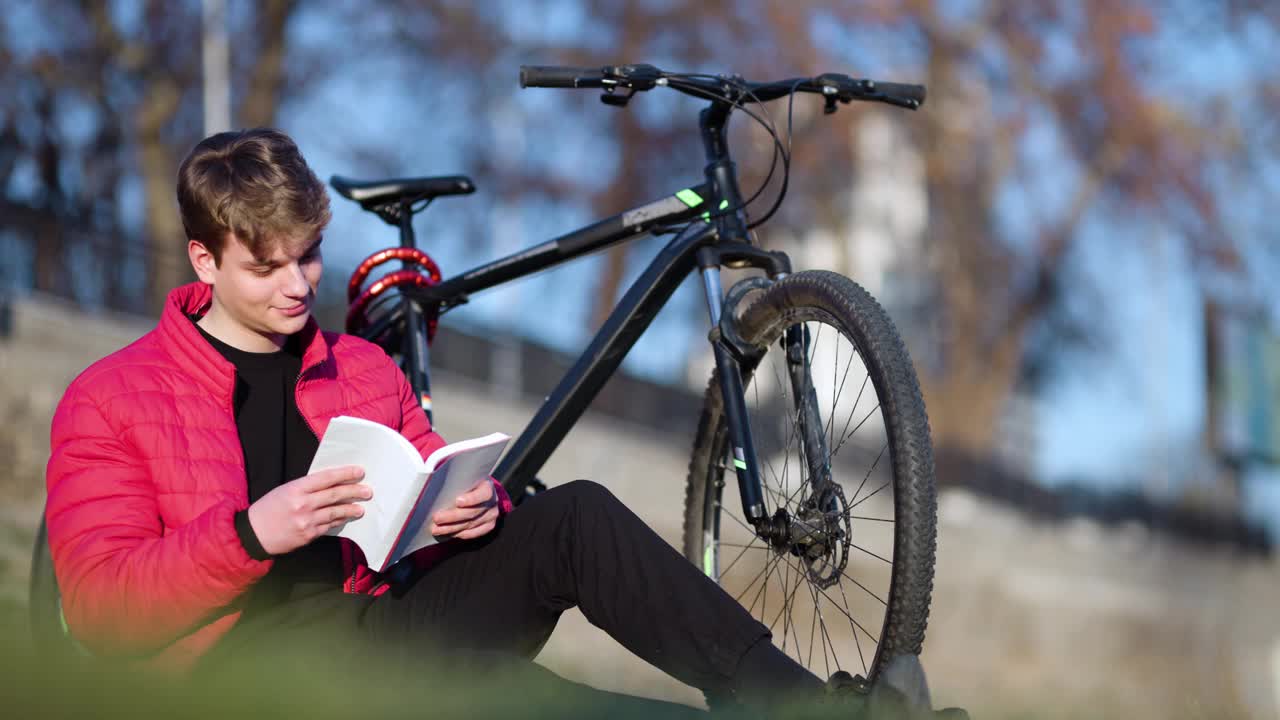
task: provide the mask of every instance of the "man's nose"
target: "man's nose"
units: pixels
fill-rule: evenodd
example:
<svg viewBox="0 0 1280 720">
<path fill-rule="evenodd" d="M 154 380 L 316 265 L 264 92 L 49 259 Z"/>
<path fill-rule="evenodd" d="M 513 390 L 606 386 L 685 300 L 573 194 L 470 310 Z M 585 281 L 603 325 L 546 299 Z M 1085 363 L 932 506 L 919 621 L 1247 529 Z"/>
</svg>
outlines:
<svg viewBox="0 0 1280 720">
<path fill-rule="evenodd" d="M 303 299 L 310 293 L 310 286 L 298 262 L 292 262 L 286 267 L 283 276 L 283 281 L 282 292 L 287 296 L 292 298 Z"/>
</svg>

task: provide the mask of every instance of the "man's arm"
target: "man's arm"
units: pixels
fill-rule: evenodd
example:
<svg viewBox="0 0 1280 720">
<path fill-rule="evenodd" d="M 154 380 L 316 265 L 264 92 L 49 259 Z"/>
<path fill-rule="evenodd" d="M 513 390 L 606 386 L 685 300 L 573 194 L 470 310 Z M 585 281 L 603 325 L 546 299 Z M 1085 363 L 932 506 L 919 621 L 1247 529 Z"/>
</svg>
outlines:
<svg viewBox="0 0 1280 720">
<path fill-rule="evenodd" d="M 47 471 L 48 503 L 46 512 L 49 541 L 67 623 L 77 640 L 98 656 L 139 655 L 158 650 L 210 620 L 269 570 L 272 562 L 250 559 L 235 530 L 234 516 L 239 507 L 229 500 L 213 505 L 202 514 L 165 536 L 153 482 L 91 399 L 73 387 L 62 400 L 54 416 L 51 433 L 52 452 Z"/>
</svg>

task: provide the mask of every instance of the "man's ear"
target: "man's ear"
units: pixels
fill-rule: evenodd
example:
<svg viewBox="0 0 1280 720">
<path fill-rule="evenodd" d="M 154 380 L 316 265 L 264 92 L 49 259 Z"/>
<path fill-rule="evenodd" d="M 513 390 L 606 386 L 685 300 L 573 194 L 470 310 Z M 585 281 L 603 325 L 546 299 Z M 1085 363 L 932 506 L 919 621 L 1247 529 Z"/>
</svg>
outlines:
<svg viewBox="0 0 1280 720">
<path fill-rule="evenodd" d="M 213 255 L 204 244 L 196 240 L 190 239 L 187 247 L 189 259 L 198 278 L 202 282 L 210 285 L 214 284 L 215 274 L 217 263 Z"/>
</svg>

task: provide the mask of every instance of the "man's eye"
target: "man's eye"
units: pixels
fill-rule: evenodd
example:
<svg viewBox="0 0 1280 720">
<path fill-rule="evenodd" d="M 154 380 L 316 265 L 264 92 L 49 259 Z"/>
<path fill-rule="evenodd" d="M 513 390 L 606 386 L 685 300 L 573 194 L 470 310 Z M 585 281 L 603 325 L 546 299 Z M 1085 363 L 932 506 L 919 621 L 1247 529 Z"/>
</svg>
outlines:
<svg viewBox="0 0 1280 720">
<path fill-rule="evenodd" d="M 274 268 L 266 267 L 268 268 L 256 268 L 253 270 L 254 274 L 260 277 L 267 277 L 273 272 Z"/>
</svg>

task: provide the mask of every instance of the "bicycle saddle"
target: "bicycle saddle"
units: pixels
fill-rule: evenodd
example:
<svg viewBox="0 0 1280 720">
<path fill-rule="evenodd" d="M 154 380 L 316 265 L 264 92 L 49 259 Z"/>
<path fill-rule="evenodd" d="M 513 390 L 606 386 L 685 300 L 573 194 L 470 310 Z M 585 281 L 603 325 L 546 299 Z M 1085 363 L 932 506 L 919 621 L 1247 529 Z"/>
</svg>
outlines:
<svg viewBox="0 0 1280 720">
<path fill-rule="evenodd" d="M 330 185 L 342 196 L 359 203 L 366 209 L 372 209 L 383 205 L 396 203 L 402 199 L 411 201 L 426 200 L 441 196 L 474 193 L 475 185 L 469 177 L 459 175 L 431 177 L 399 178 L 369 181 L 360 181 L 335 175 L 330 178 Z"/>
</svg>

